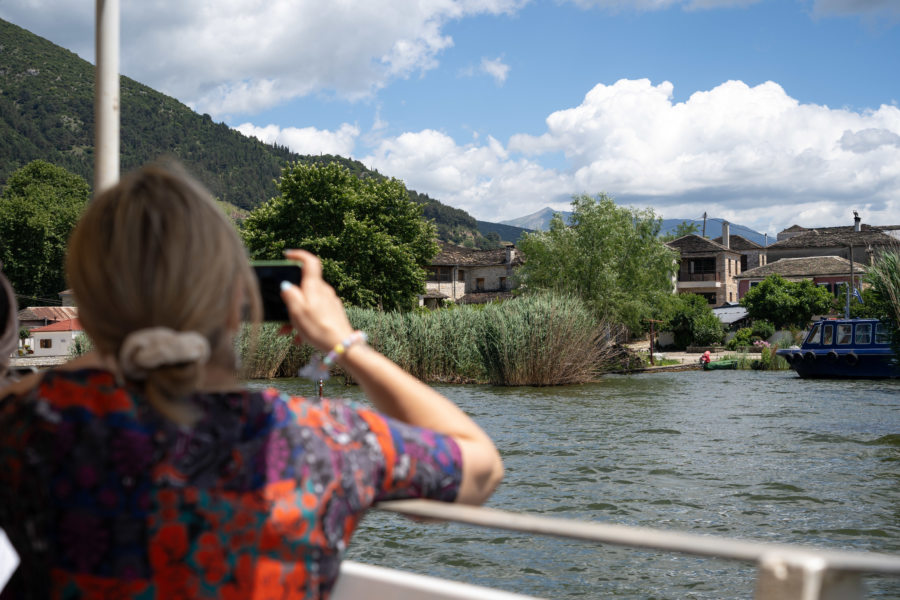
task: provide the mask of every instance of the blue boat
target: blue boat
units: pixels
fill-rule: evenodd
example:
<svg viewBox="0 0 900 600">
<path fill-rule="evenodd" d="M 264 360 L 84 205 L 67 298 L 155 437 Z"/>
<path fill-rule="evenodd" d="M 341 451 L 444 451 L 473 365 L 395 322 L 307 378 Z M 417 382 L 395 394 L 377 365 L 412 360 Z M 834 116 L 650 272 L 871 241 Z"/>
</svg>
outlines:
<svg viewBox="0 0 900 600">
<path fill-rule="evenodd" d="M 900 366 L 891 347 L 892 326 L 876 319 L 846 319 L 823 319 L 815 323 L 801 346 L 778 350 L 777 355 L 784 357 L 801 378 L 900 378 Z"/>
</svg>

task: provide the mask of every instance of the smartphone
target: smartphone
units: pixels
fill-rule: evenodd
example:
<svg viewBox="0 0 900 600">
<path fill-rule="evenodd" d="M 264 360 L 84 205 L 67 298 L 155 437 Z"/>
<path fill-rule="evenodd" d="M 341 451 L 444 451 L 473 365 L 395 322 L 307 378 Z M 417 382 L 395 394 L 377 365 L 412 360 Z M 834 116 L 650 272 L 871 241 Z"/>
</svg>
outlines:
<svg viewBox="0 0 900 600">
<path fill-rule="evenodd" d="M 284 260 L 271 260 L 267 261 L 255 261 L 251 263 L 257 278 L 263 307 L 263 321 L 280 321 L 285 322 L 289 320 L 287 308 L 281 297 L 281 283 L 285 281 L 297 285 L 301 283 L 301 266 L 299 262 Z"/>
</svg>

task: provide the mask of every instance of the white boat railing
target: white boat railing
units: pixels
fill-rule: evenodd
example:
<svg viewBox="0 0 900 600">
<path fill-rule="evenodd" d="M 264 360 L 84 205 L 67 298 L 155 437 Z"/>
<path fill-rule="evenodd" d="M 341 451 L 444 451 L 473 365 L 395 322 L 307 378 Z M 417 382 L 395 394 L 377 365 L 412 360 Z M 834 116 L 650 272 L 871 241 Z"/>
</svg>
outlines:
<svg viewBox="0 0 900 600">
<path fill-rule="evenodd" d="M 408 516 L 457 522 L 489 528 L 567 538 L 614 545 L 675 552 L 697 556 L 754 563 L 758 572 L 755 589 L 755 600 L 856 600 L 864 598 L 862 576 L 868 574 L 900 576 L 900 555 L 829 550 L 797 545 L 756 542 L 729 538 L 667 531 L 649 528 L 536 516 L 494 509 L 420 500 L 381 502 L 375 508 Z M 430 598 L 464 599 L 487 598 L 526 598 L 473 586 L 455 587 L 455 582 L 430 578 L 424 582 L 405 572 L 377 568 L 377 576 L 364 565 L 348 562 L 342 570 L 333 598 L 339 600 L 364 597 L 415 600 Z M 376 590 L 380 593 L 358 595 L 358 590 Z M 455 591 L 450 595 L 441 595 L 447 585 Z"/>
</svg>

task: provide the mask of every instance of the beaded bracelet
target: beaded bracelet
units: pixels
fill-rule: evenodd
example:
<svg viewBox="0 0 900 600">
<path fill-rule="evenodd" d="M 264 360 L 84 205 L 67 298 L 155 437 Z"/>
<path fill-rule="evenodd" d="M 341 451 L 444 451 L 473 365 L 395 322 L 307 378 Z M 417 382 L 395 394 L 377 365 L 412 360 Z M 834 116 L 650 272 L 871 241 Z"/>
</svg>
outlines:
<svg viewBox="0 0 900 600">
<path fill-rule="evenodd" d="M 365 344 L 369 338 L 365 332 L 359 330 L 354 332 L 341 342 L 337 343 L 333 349 L 324 357 L 314 356 L 309 363 L 298 371 L 299 376 L 315 380 L 327 380 L 330 376 L 330 368 L 339 356 L 343 354 L 351 347 L 356 344 L 361 343 Z"/>
</svg>

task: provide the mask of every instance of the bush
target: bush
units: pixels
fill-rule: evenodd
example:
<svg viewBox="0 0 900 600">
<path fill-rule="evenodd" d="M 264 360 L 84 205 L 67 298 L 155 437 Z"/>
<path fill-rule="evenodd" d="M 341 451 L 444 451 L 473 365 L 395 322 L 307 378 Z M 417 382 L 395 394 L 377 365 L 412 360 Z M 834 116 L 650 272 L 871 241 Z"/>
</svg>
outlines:
<svg viewBox="0 0 900 600">
<path fill-rule="evenodd" d="M 709 307 L 703 297 L 693 294 L 682 294 L 672 297 L 670 304 L 666 309 L 667 316 L 664 327 L 673 333 L 675 348 L 683 349 L 691 345 L 705 346 L 720 344 L 724 338 L 725 330 L 721 323 Z"/>
<path fill-rule="evenodd" d="M 753 330 L 748 327 L 738 329 L 733 338 L 727 342 L 726 347 L 729 350 L 735 350 L 747 347 L 751 345 L 753 341 Z"/>
<path fill-rule="evenodd" d="M 773 336 L 776 330 L 774 324 L 766 320 L 758 320 L 753 322 L 751 329 L 752 336 L 763 340 L 767 340 Z"/>
<path fill-rule="evenodd" d="M 82 332 L 77 334 L 68 350 L 68 358 L 74 358 L 90 352 L 93 348 L 92 342 L 86 334 Z"/>
</svg>

